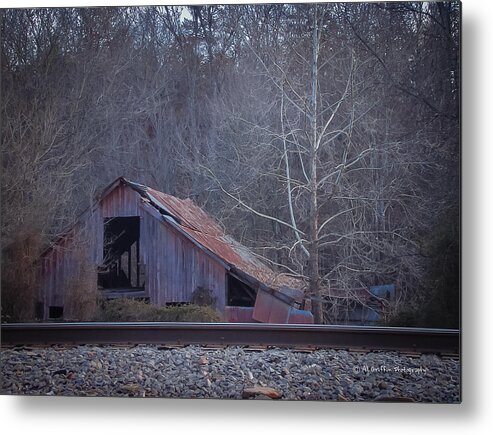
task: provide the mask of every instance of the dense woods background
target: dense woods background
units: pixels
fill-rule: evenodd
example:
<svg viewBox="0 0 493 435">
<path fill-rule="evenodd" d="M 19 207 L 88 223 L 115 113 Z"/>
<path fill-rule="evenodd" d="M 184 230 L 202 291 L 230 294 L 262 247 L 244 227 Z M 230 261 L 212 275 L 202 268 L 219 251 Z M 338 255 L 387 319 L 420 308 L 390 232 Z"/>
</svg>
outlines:
<svg viewBox="0 0 493 435">
<path fill-rule="evenodd" d="M 273 267 L 303 278 L 319 319 L 330 323 L 345 307 L 354 289 L 393 282 L 399 290 L 399 302 L 389 313 L 388 323 L 453 327 L 459 324 L 460 82 L 459 54 L 460 4 L 453 2 L 409 3 L 350 3 L 116 8 L 5 9 L 1 11 L 2 309 L 13 310 L 22 300 L 20 317 L 30 317 L 30 290 L 35 284 L 36 258 L 43 247 L 70 225 L 101 189 L 120 175 L 180 197 L 189 197 L 218 219 L 229 233 L 263 257 Z"/>
</svg>

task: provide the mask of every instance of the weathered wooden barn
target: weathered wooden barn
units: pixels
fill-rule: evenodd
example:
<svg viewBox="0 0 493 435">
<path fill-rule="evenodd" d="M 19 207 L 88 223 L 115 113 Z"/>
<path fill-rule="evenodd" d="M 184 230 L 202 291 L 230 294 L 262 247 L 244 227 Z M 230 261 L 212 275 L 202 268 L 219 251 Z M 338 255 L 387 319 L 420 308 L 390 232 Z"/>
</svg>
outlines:
<svg viewBox="0 0 493 435">
<path fill-rule="evenodd" d="M 270 291 L 286 287 L 299 287 L 298 281 L 286 275 L 275 273 L 255 257 L 251 251 L 228 236 L 214 220 L 189 199 L 180 199 L 145 186 L 127 180 L 121 177 L 105 189 L 93 206 L 82 215 L 76 225 L 42 254 L 38 316 L 43 319 L 69 319 L 73 318 L 67 303 L 67 290 L 73 283 L 74 279 L 97 280 L 100 291 L 108 297 L 116 296 L 141 297 L 159 305 L 189 303 L 197 291 L 208 290 L 214 295 L 216 309 L 224 313 L 231 307 L 253 307 L 258 289 Z"/>
</svg>

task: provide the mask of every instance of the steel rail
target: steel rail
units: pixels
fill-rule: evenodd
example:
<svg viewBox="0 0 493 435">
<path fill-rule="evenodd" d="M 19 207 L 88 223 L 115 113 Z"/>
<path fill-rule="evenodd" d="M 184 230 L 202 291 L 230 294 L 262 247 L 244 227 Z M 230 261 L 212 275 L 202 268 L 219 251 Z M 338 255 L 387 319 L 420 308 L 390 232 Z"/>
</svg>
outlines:
<svg viewBox="0 0 493 435">
<path fill-rule="evenodd" d="M 1 324 L 1 345 L 72 344 L 149 344 L 172 345 L 219 345 L 336 348 L 395 351 L 411 351 L 429 353 L 459 354 L 460 344 L 460 330 L 441 329 L 320 325 L 240 323 L 209 323 L 160 322 L 104 323 L 88 322 L 86 323 L 23 323 Z"/>
</svg>

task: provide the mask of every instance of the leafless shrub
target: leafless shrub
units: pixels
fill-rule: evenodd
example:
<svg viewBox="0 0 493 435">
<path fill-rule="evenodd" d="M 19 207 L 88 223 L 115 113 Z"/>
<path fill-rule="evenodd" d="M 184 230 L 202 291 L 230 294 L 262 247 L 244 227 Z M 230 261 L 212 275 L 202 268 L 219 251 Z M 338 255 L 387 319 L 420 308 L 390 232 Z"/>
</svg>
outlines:
<svg viewBox="0 0 493 435">
<path fill-rule="evenodd" d="M 30 321 L 34 320 L 35 306 L 38 290 L 36 277 L 38 268 L 37 260 L 41 249 L 41 237 L 39 232 L 35 231 L 31 231 L 23 234 L 18 234 L 12 243 L 4 250 L 3 255 L 1 286 L 1 295 L 2 321 L 9 321 L 13 322 L 22 321 Z"/>
<path fill-rule="evenodd" d="M 200 306 L 208 306 L 215 307 L 217 298 L 211 290 L 203 287 L 197 287 L 195 291 L 192 294 L 191 303 Z"/>
<path fill-rule="evenodd" d="M 86 243 L 79 243 L 73 255 L 77 264 L 75 272 L 67 284 L 65 301 L 64 316 L 67 320 L 86 321 L 94 320 L 98 312 L 99 300 L 99 293 L 97 283 L 97 269 L 87 256 Z"/>
</svg>

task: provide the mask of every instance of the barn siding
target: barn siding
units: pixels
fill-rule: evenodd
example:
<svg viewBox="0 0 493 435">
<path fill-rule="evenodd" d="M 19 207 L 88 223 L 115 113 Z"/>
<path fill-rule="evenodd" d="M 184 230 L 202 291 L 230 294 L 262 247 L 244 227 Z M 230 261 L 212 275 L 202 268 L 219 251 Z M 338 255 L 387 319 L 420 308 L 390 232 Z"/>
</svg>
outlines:
<svg viewBox="0 0 493 435">
<path fill-rule="evenodd" d="M 198 286 L 212 290 L 216 296 L 218 308 L 223 309 L 225 305 L 225 268 L 167 224 L 158 234 L 159 241 L 158 245 L 162 255 L 152 257 L 156 262 L 156 269 L 160 271 L 158 275 L 167 291 L 158 291 L 158 303 L 177 302 L 189 301 L 194 291 Z"/>
<path fill-rule="evenodd" d="M 44 254 L 40 282 L 44 305 L 44 319 L 48 318 L 49 306 L 65 305 L 65 291 L 71 279 L 77 272 L 81 255 L 85 255 L 96 266 L 103 262 L 104 219 L 110 217 L 121 217 L 140 216 L 140 262 L 145 265 L 146 293 L 152 303 L 161 304 L 190 301 L 193 291 L 199 286 L 212 290 L 217 298 L 216 308 L 224 312 L 225 302 L 226 271 L 224 266 L 214 258 L 189 240 L 164 220 L 155 208 L 143 202 L 139 193 L 127 186 L 120 184 L 104 197 L 95 208 L 83 214 L 79 222 L 69 233 Z M 86 239 L 88 243 L 81 245 L 76 240 Z M 66 318 L 71 313 L 63 313 Z"/>
<path fill-rule="evenodd" d="M 74 240 L 74 235 L 78 230 L 74 228 L 51 249 L 48 252 L 43 258 L 42 263 L 43 263 L 42 274 L 40 281 L 40 291 L 43 296 L 42 300 L 44 305 L 44 318 L 48 318 L 49 312 L 49 306 L 65 306 L 65 290 L 69 284 L 71 279 L 76 275 L 78 268 L 78 254 L 73 250 Z"/>
</svg>

